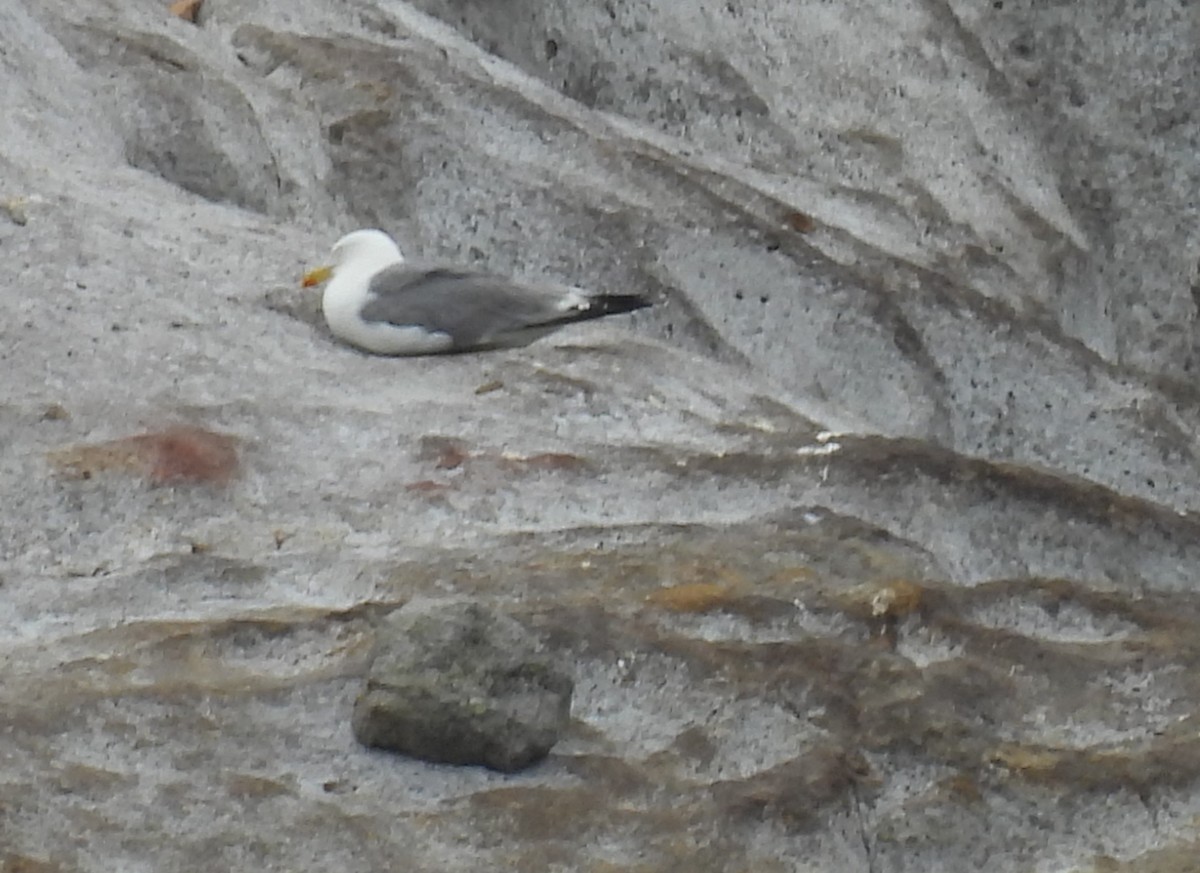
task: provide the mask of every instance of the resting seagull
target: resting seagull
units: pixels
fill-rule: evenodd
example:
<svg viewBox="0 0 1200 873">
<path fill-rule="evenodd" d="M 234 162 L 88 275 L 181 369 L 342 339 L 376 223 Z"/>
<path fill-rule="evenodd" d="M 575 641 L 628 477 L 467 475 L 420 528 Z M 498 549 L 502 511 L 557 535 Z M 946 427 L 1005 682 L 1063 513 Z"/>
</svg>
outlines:
<svg viewBox="0 0 1200 873">
<path fill-rule="evenodd" d="M 327 282 L 322 301 L 323 314 L 332 332 L 343 341 L 366 351 L 383 355 L 421 355 L 523 345 L 566 324 L 631 311 L 652 305 L 648 299 L 638 294 L 589 294 L 580 289 L 566 286 L 524 284 L 498 276 L 453 268 L 420 266 L 406 263 L 395 241 L 380 230 L 364 229 L 343 236 L 333 247 L 330 265 L 314 269 L 303 277 L 305 288 Z"/>
</svg>

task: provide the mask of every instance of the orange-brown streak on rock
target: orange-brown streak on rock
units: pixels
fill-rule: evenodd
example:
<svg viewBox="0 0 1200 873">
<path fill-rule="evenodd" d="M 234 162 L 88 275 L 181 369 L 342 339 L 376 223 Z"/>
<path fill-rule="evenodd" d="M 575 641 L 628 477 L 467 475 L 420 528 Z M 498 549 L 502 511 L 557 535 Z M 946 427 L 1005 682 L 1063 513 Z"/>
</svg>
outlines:
<svg viewBox="0 0 1200 873">
<path fill-rule="evenodd" d="M 1061 579 L 1031 578 L 1027 579 L 998 579 L 964 589 L 946 589 L 941 598 L 948 601 L 947 613 L 967 614 L 972 607 L 1017 599 L 1043 608 L 1049 613 L 1055 612 L 1065 605 L 1075 606 L 1102 619 L 1111 618 L 1137 625 L 1146 632 L 1146 642 L 1151 642 L 1156 634 L 1164 634 L 1174 639 L 1172 645 L 1176 650 L 1192 648 L 1190 641 L 1196 638 L 1195 629 L 1200 623 L 1200 605 L 1194 595 L 1187 593 L 1097 590 L 1079 582 Z"/>
<path fill-rule="evenodd" d="M 1188 840 L 1172 846 L 1155 848 L 1122 862 L 1107 855 L 1097 857 L 1091 870 L 1077 868 L 1079 873 L 1195 873 L 1200 867 L 1196 860 L 1200 857 L 1200 841 Z"/>
<path fill-rule="evenodd" d="M 376 607 L 371 603 L 337 613 L 300 611 L 295 621 L 265 617 L 224 619 L 212 622 L 146 622 L 95 631 L 80 638 L 101 644 L 105 650 L 58 665 L 51 680 L 41 673 L 25 677 L 10 676 L 1 700 L 11 711 L 27 706 L 42 711 L 70 708 L 86 700 L 132 696 L 183 696 L 196 693 L 251 695 L 362 673 L 370 659 L 371 639 L 366 626 Z M 306 632 L 327 637 L 315 648 L 313 657 L 322 659 L 316 666 L 298 668 L 290 674 L 269 675 L 222 656 L 222 644 L 246 645 L 236 638 L 254 633 L 266 639 Z M 125 640 L 120 656 L 111 652 Z M 126 637 L 132 632 L 137 639 L 131 643 Z"/>
<path fill-rule="evenodd" d="M 973 804 L 980 803 L 983 799 L 983 794 L 977 777 L 973 773 L 962 772 L 941 780 L 938 784 L 938 788 L 954 800 Z"/>
<path fill-rule="evenodd" d="M 192 23 L 196 23 L 199 12 L 204 0 L 179 0 L 171 4 L 168 11 L 172 14 L 182 19 Z"/>
<path fill-rule="evenodd" d="M 804 566 L 782 568 L 773 572 L 767 581 L 770 586 L 789 590 L 795 587 L 809 587 L 815 579 L 816 574 L 812 568 Z"/>
<path fill-rule="evenodd" d="M 486 382 L 477 387 L 474 392 L 477 396 L 481 396 L 487 394 L 500 390 L 504 388 L 504 382 L 498 379 L 494 379 Z"/>
<path fill-rule="evenodd" d="M 280 781 L 251 774 L 235 773 L 229 776 L 226 781 L 227 790 L 231 796 L 244 800 L 259 800 L 282 796 L 290 796 L 296 793 L 294 789 Z"/>
<path fill-rule="evenodd" d="M 148 477 L 155 485 L 189 483 L 219 485 L 227 484 L 238 472 L 239 464 L 236 438 L 199 427 L 181 425 L 101 443 L 74 446 L 50 452 L 48 459 L 57 472 L 68 477 L 88 479 L 100 472 L 136 472 Z"/>
<path fill-rule="evenodd" d="M 0 873 L 62 873 L 65 868 L 54 862 L 43 860 L 20 854 L 7 854 L 0 866 Z"/>
<path fill-rule="evenodd" d="M 647 602 L 671 611 L 689 613 L 702 613 L 717 609 L 729 603 L 732 596 L 729 588 L 711 583 L 700 582 L 667 587 L 651 593 L 646 598 Z"/>
<path fill-rule="evenodd" d="M 433 480 L 420 480 L 413 482 L 407 483 L 404 487 L 406 491 L 431 495 L 436 495 L 449 490 L 450 486 L 444 483 L 440 483 Z"/>
<path fill-rule="evenodd" d="M 1200 738 L 1193 725 L 1185 725 L 1184 729 L 1171 731 L 1149 743 L 1141 742 L 1101 749 L 1056 748 L 1031 744 L 1008 743 L 995 748 L 986 755 L 986 762 L 1015 776 L 1034 783 L 1067 787 L 1076 790 L 1129 790 L 1142 794 L 1173 786 L 1191 786 L 1200 780 Z"/>
<path fill-rule="evenodd" d="M 189 697 L 193 695 L 215 694 L 229 697 L 252 696 L 362 674 L 368 647 L 364 647 L 360 657 L 351 662 L 339 661 L 322 667 L 283 675 L 265 675 L 259 670 L 230 665 L 226 662 L 199 658 L 188 660 L 173 658 L 174 664 L 160 665 L 155 676 L 142 682 L 124 678 L 139 669 L 151 669 L 145 664 L 136 664 L 132 670 L 126 664 L 110 682 L 101 681 L 108 666 L 108 659 L 84 659 L 65 665 L 53 680 L 38 678 L 35 685 L 25 684 L 23 690 L 15 685 L 13 690 L 22 692 L 5 700 L 6 707 L 14 709 L 28 705 L 42 713 L 70 710 L 91 700 L 137 698 L 153 699 Z"/>
<path fill-rule="evenodd" d="M 866 623 L 870 629 L 872 644 L 889 651 L 894 651 L 899 643 L 899 621 L 920 609 L 924 598 L 924 587 L 906 579 L 894 579 L 881 584 L 871 584 L 858 586 L 848 591 L 835 594 L 833 599 L 846 614 Z"/>
<path fill-rule="evenodd" d="M 540 470 L 554 472 L 579 472 L 587 469 L 591 466 L 586 459 L 572 454 L 548 452 L 524 456 L 502 455 L 499 459 L 499 465 L 502 469 L 521 473 Z"/>
<path fill-rule="evenodd" d="M 47 458 L 57 474 L 68 478 L 89 479 L 98 473 L 115 471 L 120 472 L 134 472 L 143 470 L 143 463 L 134 447 L 122 441 L 66 447 L 49 452 Z"/>
</svg>

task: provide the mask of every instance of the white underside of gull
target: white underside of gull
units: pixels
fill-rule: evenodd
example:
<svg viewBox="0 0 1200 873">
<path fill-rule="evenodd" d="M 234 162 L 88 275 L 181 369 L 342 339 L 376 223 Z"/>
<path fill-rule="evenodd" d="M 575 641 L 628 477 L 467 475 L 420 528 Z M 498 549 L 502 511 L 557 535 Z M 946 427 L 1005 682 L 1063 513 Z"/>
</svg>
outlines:
<svg viewBox="0 0 1200 873">
<path fill-rule="evenodd" d="M 328 325 L 336 337 L 350 344 L 372 353 L 384 355 L 417 355 L 448 351 L 454 340 L 444 332 L 430 330 L 418 325 L 395 325 L 384 322 L 369 322 L 362 319 L 360 312 L 372 297 L 368 289 L 371 276 L 398 260 L 387 261 L 374 261 L 344 265 L 339 268 L 326 286 L 322 300 L 322 309 Z"/>
</svg>

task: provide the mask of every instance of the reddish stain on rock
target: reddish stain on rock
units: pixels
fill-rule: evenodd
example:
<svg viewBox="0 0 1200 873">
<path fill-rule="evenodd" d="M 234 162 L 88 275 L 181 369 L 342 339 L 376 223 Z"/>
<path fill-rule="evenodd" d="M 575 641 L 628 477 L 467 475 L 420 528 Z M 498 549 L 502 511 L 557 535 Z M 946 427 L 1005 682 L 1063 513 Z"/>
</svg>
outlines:
<svg viewBox="0 0 1200 873">
<path fill-rule="evenodd" d="M 200 428 L 180 426 L 155 433 L 149 433 L 130 438 L 139 446 L 149 464 L 149 477 L 157 483 L 190 482 L 225 484 L 236 474 L 239 463 L 235 439 L 229 436 Z"/>
<path fill-rule="evenodd" d="M 420 480 L 406 484 L 404 489 L 414 492 L 433 494 L 439 493 L 449 489 L 448 485 L 431 480 Z"/>
<path fill-rule="evenodd" d="M 140 473 L 157 485 L 189 483 L 225 485 L 238 473 L 239 461 L 236 437 L 193 426 L 180 425 L 105 442 L 73 446 L 50 453 L 49 459 L 59 473 L 76 478 L 88 479 L 100 472 L 113 471 Z"/>
</svg>

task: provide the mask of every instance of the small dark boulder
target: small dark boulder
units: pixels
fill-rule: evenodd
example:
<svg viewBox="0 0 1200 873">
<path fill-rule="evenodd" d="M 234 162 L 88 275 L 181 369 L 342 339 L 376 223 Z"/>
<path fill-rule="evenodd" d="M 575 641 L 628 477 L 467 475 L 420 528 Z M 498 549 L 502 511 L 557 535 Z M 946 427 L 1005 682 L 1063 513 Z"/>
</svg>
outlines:
<svg viewBox="0 0 1200 873">
<path fill-rule="evenodd" d="M 436 763 L 479 764 L 507 773 L 521 769 L 545 758 L 568 724 L 573 683 L 567 670 L 539 651 L 538 640 L 515 619 L 473 603 L 416 601 L 391 614 L 379 627 L 374 660 L 363 690 L 355 703 L 352 724 L 358 742 Z"/>
</svg>

